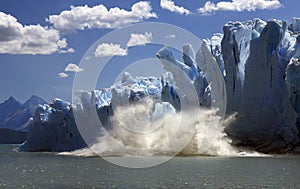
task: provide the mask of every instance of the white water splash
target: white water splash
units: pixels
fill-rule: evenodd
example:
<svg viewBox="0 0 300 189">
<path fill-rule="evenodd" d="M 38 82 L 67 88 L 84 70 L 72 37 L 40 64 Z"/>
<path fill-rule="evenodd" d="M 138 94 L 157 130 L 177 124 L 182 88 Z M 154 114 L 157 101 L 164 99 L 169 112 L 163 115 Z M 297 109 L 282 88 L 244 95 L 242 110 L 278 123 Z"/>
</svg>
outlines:
<svg viewBox="0 0 300 189">
<path fill-rule="evenodd" d="M 114 109 L 114 115 L 110 120 L 113 129 L 99 137 L 96 143 L 87 148 L 78 150 L 71 152 L 64 152 L 59 154 L 64 155 L 87 156 L 166 156 L 173 156 L 177 155 L 184 156 L 210 155 L 215 156 L 238 156 L 238 151 L 230 145 L 230 141 L 223 131 L 223 127 L 221 122 L 221 118 L 215 115 L 216 111 L 205 109 L 180 113 L 176 113 L 168 108 L 168 103 L 157 102 L 148 100 L 143 103 L 138 103 L 129 107 L 121 107 Z M 163 116 L 159 117 L 154 116 L 156 111 L 160 111 Z"/>
</svg>

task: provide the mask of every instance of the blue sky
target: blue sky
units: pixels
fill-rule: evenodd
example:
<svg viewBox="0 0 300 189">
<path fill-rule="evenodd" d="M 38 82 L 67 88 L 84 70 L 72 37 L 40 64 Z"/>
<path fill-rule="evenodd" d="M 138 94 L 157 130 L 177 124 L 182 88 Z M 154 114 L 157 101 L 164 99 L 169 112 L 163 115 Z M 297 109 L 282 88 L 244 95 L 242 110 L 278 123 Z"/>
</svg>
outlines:
<svg viewBox="0 0 300 189">
<path fill-rule="evenodd" d="M 33 94 L 40 96 L 49 101 L 55 97 L 71 101 L 71 91 L 75 73 L 82 71 L 77 65 L 90 46 L 101 37 L 117 28 L 140 22 L 161 22 L 175 25 L 187 30 L 202 39 L 210 37 L 213 33 L 222 32 L 222 26 L 229 21 L 244 21 L 258 17 L 264 20 L 281 19 L 290 22 L 293 17 L 300 17 L 299 9 L 300 5 L 299 0 L 233 0 L 212 1 L 208 4 L 206 0 L 159 0 L 151 1 L 129 0 L 93 0 L 85 1 L 81 0 L 71 1 L 45 0 L 41 1 L 35 0 L 1 0 L 0 5 L 0 102 L 12 95 L 23 102 Z M 138 54 L 148 51 L 152 47 L 139 46 Z M 147 33 L 137 36 L 133 36 L 147 41 Z M 154 53 L 148 57 L 155 58 Z M 111 12 L 105 13 L 104 8 Z M 114 64 L 116 70 L 119 65 Z M 110 71 L 114 70 L 113 66 Z"/>
</svg>

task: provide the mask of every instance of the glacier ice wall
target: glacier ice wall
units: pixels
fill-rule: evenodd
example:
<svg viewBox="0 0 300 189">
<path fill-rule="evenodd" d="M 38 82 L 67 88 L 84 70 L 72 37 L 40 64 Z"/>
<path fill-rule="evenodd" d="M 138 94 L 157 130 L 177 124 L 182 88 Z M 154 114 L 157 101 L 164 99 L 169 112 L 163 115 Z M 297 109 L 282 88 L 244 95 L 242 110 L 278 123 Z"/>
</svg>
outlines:
<svg viewBox="0 0 300 189">
<path fill-rule="evenodd" d="M 206 78 L 206 70 L 201 69 L 196 62 L 195 52 L 189 43 L 183 46 L 183 58 L 184 62 L 183 63 L 175 59 L 172 52 L 168 47 L 164 47 L 158 51 L 156 55 L 161 62 L 165 70 L 169 71 L 174 77 L 174 82 L 176 82 L 176 86 L 180 86 L 182 91 L 186 92 L 191 89 L 184 90 L 186 83 L 187 83 L 185 78 L 189 78 L 195 89 L 198 96 L 199 104 L 203 106 L 210 107 L 211 105 L 211 93 L 209 84 Z"/>
<path fill-rule="evenodd" d="M 73 105 L 60 99 L 54 99 L 51 103 L 38 106 L 32 118 L 29 122 L 29 128 L 26 142 L 20 146 L 20 150 L 25 151 L 68 151 L 86 147 L 86 142 L 91 143 L 96 141 L 85 141 L 81 135 L 81 131 L 75 123 L 74 112 L 80 112 L 83 116 L 80 120 L 86 125 L 86 129 L 91 138 L 96 138 L 102 134 L 93 132 L 96 131 L 102 132 L 100 126 L 93 124 L 98 123 L 89 116 L 91 111 L 95 109 L 103 127 L 108 130 L 112 130 L 113 127 L 111 118 L 115 115 L 115 111 L 122 107 L 126 107 L 138 104 L 146 98 L 151 98 L 151 103 L 153 100 L 153 106 L 148 108 L 150 112 L 146 117 L 148 116 L 151 122 L 160 119 L 166 114 L 173 114 L 181 109 L 181 104 L 173 78 L 172 74 L 168 72 L 164 73 L 160 78 L 150 77 L 141 77 L 133 78 L 130 74 L 125 72 L 121 81 L 116 83 L 109 88 L 105 88 L 100 90 L 94 90 L 90 92 L 86 91 L 78 91 Z M 142 114 L 138 114 L 140 117 Z"/>
<path fill-rule="evenodd" d="M 108 132 L 122 138 L 119 134 L 119 130 L 113 130 L 115 114 L 124 115 L 117 110 L 133 105 L 140 107 L 146 99 L 150 98 L 152 103 L 145 103 L 151 106 L 150 111 L 138 111 L 144 108 L 133 111 L 142 117 L 156 122 L 166 115 L 174 115 L 183 110 L 182 101 L 189 101 L 182 93 L 191 86 L 186 86 L 187 81 L 194 87 L 200 106 L 208 108 L 212 107 L 219 107 L 221 112 L 225 110 L 220 102 L 227 100 L 226 114 L 230 117 L 234 114 L 234 119 L 228 122 L 225 130 L 228 136 L 232 139 L 234 144 L 253 147 L 259 151 L 268 153 L 272 152 L 277 153 L 289 151 L 299 144 L 300 112 L 300 60 L 300 23 L 299 19 L 294 18 L 291 24 L 280 20 L 273 20 L 266 22 L 260 19 L 255 19 L 244 22 L 229 22 L 223 27 L 224 34 L 215 34 L 209 39 L 205 39 L 196 52 L 190 44 L 183 45 L 183 52 L 182 61 L 176 60 L 171 50 L 167 47 L 162 48 L 156 54 L 166 71 L 160 78 L 150 77 L 140 77 L 134 78 L 128 73 L 124 73 L 122 80 L 109 88 L 89 92 L 85 91 L 78 92 L 76 105 L 71 105 L 58 99 L 54 100 L 52 104 L 41 106 L 37 109 L 33 118 L 26 143 L 21 146 L 22 150 L 31 151 L 40 150 L 61 151 L 77 149 L 86 145 L 80 136 L 72 115 L 74 110 L 85 112 L 88 116 L 91 109 L 95 109 L 102 124 Z M 87 118 L 81 119 L 88 124 L 87 129 L 98 126 L 88 123 L 94 121 Z M 217 71 L 222 78 L 216 78 Z M 136 141 L 144 141 L 136 137 Z M 109 144 L 105 149 L 109 151 Z M 225 85 L 222 84 L 224 77 Z M 90 133 L 96 135 L 100 133 Z M 196 141 L 192 140 L 192 145 Z"/>
<path fill-rule="evenodd" d="M 227 134 L 234 139 L 235 143 L 253 146 L 259 150 L 265 152 L 279 152 L 287 150 L 298 143 L 298 131 L 296 125 L 296 117 L 295 107 L 292 106 L 289 99 L 291 94 L 289 94 L 286 82 L 286 68 L 291 58 L 296 55 L 297 47 L 296 39 L 288 28 L 287 22 L 283 21 L 273 20 L 266 23 L 258 19 L 244 23 L 236 22 L 234 23 L 230 22 L 224 26 L 224 37 L 222 41 L 222 50 L 226 73 L 227 105 L 227 114 L 237 112 L 236 118 L 226 129 Z"/>
<path fill-rule="evenodd" d="M 296 118 L 296 125 L 299 132 L 300 130 L 300 58 L 299 60 L 300 57 L 296 58 L 292 58 L 290 62 L 287 67 L 286 76 L 286 81 L 288 92 L 290 102 L 297 114 Z"/>
<path fill-rule="evenodd" d="M 86 145 L 79 132 L 76 126 L 74 116 L 72 112 L 72 106 L 67 102 L 60 99 L 54 99 L 51 103 L 42 105 L 38 105 L 33 116 L 29 121 L 28 126 L 29 124 L 27 138 L 25 142 L 18 148 L 22 151 L 67 151 L 85 147 Z"/>
<path fill-rule="evenodd" d="M 206 79 L 207 74 L 207 70 L 201 71 L 195 60 L 196 59 L 194 50 L 190 44 L 183 45 L 183 63 L 175 59 L 171 51 L 166 47 L 162 48 L 157 54 L 158 58 L 162 61 L 166 72 L 162 74 L 160 78 L 152 77 L 139 77 L 133 78 L 129 73 L 125 72 L 121 80 L 109 88 L 105 88 L 100 90 L 86 91 L 78 91 L 74 99 L 73 105 L 59 99 L 54 99 L 52 103 L 39 106 L 36 110 L 35 114 L 30 123 L 29 134 L 26 141 L 20 148 L 20 150 L 27 151 L 38 151 L 42 150 L 51 151 L 68 151 L 89 146 L 95 147 L 97 151 L 102 154 L 114 155 L 137 154 L 143 155 L 156 154 L 167 154 L 178 153 L 177 148 L 186 145 L 185 140 L 198 128 L 197 132 L 192 141 L 185 150 L 184 154 L 194 155 L 205 152 L 210 141 L 214 139 L 214 133 L 219 132 L 218 128 L 213 127 L 210 135 L 203 134 L 208 130 L 207 125 L 211 121 L 212 111 L 204 112 L 200 121 L 197 111 L 193 111 L 192 106 L 198 108 L 199 104 L 207 108 L 211 106 L 211 87 Z M 120 149 L 119 144 L 113 141 L 118 141 L 126 146 L 138 148 L 152 148 L 141 152 L 134 150 L 128 150 Z M 220 150 L 222 144 L 229 149 L 228 141 L 219 140 L 213 147 Z M 193 95 L 188 93 L 193 93 L 187 90 L 194 85 L 196 89 L 195 94 L 195 99 L 200 101 L 196 103 L 189 98 Z M 184 121 L 184 126 L 179 132 L 176 128 L 177 124 L 182 123 L 182 118 Z M 145 134 L 143 129 L 154 129 L 155 133 Z M 206 55 L 212 57 L 206 45 L 203 45 Z M 220 154 L 216 150 L 210 149 L 209 154 L 213 155 Z M 168 137 L 173 137 L 175 141 L 170 143 Z M 159 145 L 165 141 L 170 144 Z M 209 65 L 206 66 L 208 70 L 212 67 Z M 206 139 L 205 145 L 200 144 Z M 143 134 L 137 135 L 137 130 Z M 96 110 L 96 117 L 92 114 Z M 221 117 L 216 117 L 217 122 Z M 222 152 L 230 153 L 223 149 Z M 183 115 L 179 112 L 185 111 Z M 217 126 L 221 125 L 218 121 Z M 219 138 L 224 137 L 221 134 Z M 177 88 L 181 85 L 181 89 Z M 156 128 L 161 125 L 163 127 Z M 132 130 L 135 132 L 127 132 Z M 114 140 L 110 140 L 113 136 Z"/>
</svg>

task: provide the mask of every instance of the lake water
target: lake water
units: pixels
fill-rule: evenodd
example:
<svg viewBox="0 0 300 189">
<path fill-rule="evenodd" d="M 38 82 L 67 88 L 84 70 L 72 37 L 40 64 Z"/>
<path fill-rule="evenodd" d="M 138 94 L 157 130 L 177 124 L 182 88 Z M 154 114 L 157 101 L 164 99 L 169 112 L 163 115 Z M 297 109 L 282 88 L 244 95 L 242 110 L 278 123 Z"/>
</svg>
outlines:
<svg viewBox="0 0 300 189">
<path fill-rule="evenodd" d="M 117 166 L 109 163 L 98 157 L 90 157 L 86 158 L 82 157 L 64 156 L 58 155 L 54 153 L 37 153 L 17 152 L 17 145 L 0 145 L 0 188 L 87 188 L 215 188 L 271 188 L 300 188 L 300 156 L 253 157 L 176 157 L 166 163 L 151 168 L 139 169 L 130 169 Z"/>
</svg>

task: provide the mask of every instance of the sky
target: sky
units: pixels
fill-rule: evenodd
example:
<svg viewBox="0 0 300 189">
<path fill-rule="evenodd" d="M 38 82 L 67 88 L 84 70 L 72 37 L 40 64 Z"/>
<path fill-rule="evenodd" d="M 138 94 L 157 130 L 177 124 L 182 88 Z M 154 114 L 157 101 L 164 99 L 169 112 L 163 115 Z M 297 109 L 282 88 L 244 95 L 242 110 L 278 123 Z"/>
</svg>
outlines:
<svg viewBox="0 0 300 189">
<path fill-rule="evenodd" d="M 174 25 L 190 32 L 201 39 L 208 38 L 215 33 L 222 33 L 222 27 L 229 21 L 245 21 L 250 19 L 259 18 L 266 20 L 276 19 L 291 22 L 293 17 L 300 17 L 299 9 L 300 5 L 300 0 L 223 0 L 219 1 L 213 0 L 209 1 L 203 0 L 158 0 L 152 1 L 130 0 L 70 0 L 66 1 L 56 0 L 0 0 L 0 103 L 12 95 L 23 102 L 32 95 L 37 95 L 49 101 L 55 98 L 59 98 L 71 101 L 74 76 L 86 70 L 78 64 L 83 60 L 85 54 L 95 42 L 117 29 L 123 28 L 138 23 L 156 22 Z M 108 41 L 97 45 L 93 53 L 94 57 L 102 57 L 113 56 L 111 65 L 106 68 L 106 73 L 102 74 L 98 81 L 97 87 L 106 87 L 113 81 L 103 81 L 107 78 L 116 78 L 129 62 L 142 59 L 137 70 L 152 73 L 151 69 L 159 69 L 159 65 L 155 65 L 155 53 L 160 46 L 150 45 L 155 36 L 150 32 L 143 32 L 134 31 L 127 37 L 119 35 L 120 40 L 125 40 L 123 45 Z M 171 32 L 165 39 L 176 40 L 176 36 Z M 150 67 L 144 62 L 154 62 Z"/>
</svg>

